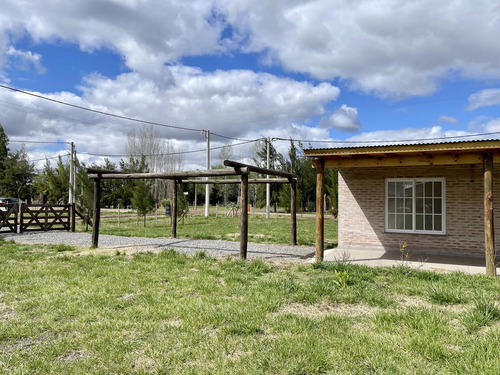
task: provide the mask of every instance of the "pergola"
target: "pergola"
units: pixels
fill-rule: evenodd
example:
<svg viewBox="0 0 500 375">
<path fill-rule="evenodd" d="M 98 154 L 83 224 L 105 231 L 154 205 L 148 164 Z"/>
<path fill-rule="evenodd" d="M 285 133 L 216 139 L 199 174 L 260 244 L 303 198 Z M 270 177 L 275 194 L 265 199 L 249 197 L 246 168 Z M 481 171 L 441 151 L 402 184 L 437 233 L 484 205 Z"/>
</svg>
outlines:
<svg viewBox="0 0 500 375">
<path fill-rule="evenodd" d="M 229 168 L 220 169 L 157 173 L 132 173 L 92 168 L 87 168 L 88 177 L 94 181 L 94 189 L 92 243 L 92 247 L 98 247 L 100 215 L 101 185 L 101 180 L 118 179 L 164 179 L 173 181 L 172 204 L 172 238 L 177 238 L 177 183 L 210 184 L 231 184 L 240 183 L 240 189 L 240 258 L 247 259 L 248 231 L 248 183 L 262 184 L 267 183 L 290 184 L 291 190 L 291 244 L 295 246 L 297 242 L 296 217 L 296 191 L 297 177 L 291 173 L 263 168 L 228 160 L 224 160 L 224 165 Z M 240 180 L 217 179 L 193 180 L 188 178 L 213 177 L 223 177 L 225 176 L 240 176 Z M 250 171 L 274 177 L 263 179 L 249 179 Z"/>
</svg>

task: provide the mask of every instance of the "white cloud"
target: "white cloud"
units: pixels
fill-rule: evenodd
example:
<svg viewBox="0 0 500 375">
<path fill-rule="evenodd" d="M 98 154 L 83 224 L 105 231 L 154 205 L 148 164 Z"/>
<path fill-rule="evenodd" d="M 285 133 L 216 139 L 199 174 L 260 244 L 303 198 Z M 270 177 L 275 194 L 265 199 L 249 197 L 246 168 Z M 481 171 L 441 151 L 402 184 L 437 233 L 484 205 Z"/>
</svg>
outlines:
<svg viewBox="0 0 500 375">
<path fill-rule="evenodd" d="M 454 124 L 458 124 L 458 121 L 455 117 L 449 116 L 442 115 L 444 116 L 440 116 L 438 120 L 438 123 L 445 123 Z"/>
<path fill-rule="evenodd" d="M 358 112 L 356 108 L 349 107 L 344 104 L 339 109 L 334 111 L 329 117 L 323 117 L 320 122 L 320 126 L 324 128 L 328 128 L 332 127 L 338 130 L 349 132 L 356 132 L 360 130 L 362 126 L 359 120 L 358 116 Z"/>
<path fill-rule="evenodd" d="M 347 141 L 358 142 L 355 146 L 374 144 L 372 143 L 364 143 L 367 141 L 380 141 L 380 144 L 384 144 L 388 142 L 394 141 L 394 143 L 404 143 L 425 142 L 442 142 L 446 138 L 460 136 L 458 137 L 473 134 L 469 132 L 456 130 L 446 130 L 439 126 L 434 126 L 426 128 L 409 128 L 393 130 L 386 130 L 367 132 L 348 138 Z M 461 138 L 451 139 L 452 140 L 458 140 Z"/>
<path fill-rule="evenodd" d="M 498 17 L 500 6 L 497 0 L 484 0 L 479 3 L 466 0 L 444 1 L 423 0 L 417 1 L 382 0 L 337 1 L 323 0 L 301 1 L 286 1 L 221 0 L 229 22 L 238 30 L 240 38 L 248 41 L 243 50 L 269 53 L 268 61 L 280 62 L 288 70 L 309 73 L 320 79 L 331 79 L 339 77 L 350 82 L 351 87 L 383 96 L 399 97 L 430 94 L 436 90 L 439 80 L 447 77 L 451 72 L 468 77 L 500 77 L 500 47 L 497 42 L 497 36 L 500 32 Z"/>
<path fill-rule="evenodd" d="M 213 132 L 230 137 L 252 139 L 264 136 L 309 138 L 316 133 L 322 138 L 328 137 L 328 131 L 311 129 L 305 125 L 312 119 L 325 114 L 325 106 L 337 99 L 340 89 L 325 82 L 317 85 L 245 70 L 205 72 L 198 69 L 181 66 L 163 67 L 170 76 L 170 84 L 146 79 L 138 72 L 124 73 L 113 79 L 97 75 L 87 76 L 81 88 L 82 96 L 66 92 L 48 94 L 51 98 L 99 110 L 171 125 L 199 129 L 209 129 Z M 10 138 L 19 140 L 74 141 L 79 151 L 103 154 L 124 154 L 128 133 L 141 124 L 108 117 L 45 101 L 17 93 L 1 90 L 2 124 Z M 205 142 L 199 131 L 182 131 L 177 129 L 159 128 L 162 136 L 174 140 L 180 151 L 190 151 L 205 148 Z M 203 153 L 186 155 L 185 166 L 192 165 L 203 166 Z M 228 143 L 236 143 L 213 134 L 211 147 L 218 147 Z M 242 145 L 235 148 L 240 156 L 245 153 L 249 147 Z M 35 150 L 35 145 L 27 145 L 28 152 Z"/>
<path fill-rule="evenodd" d="M 469 105 L 467 106 L 467 110 L 474 110 L 482 107 L 500 105 L 500 89 L 485 89 L 472 94 L 468 97 Z"/>
<path fill-rule="evenodd" d="M 9 61 L 8 61 L 7 65 L 14 67 L 19 70 L 29 70 L 32 66 L 39 74 L 43 74 L 46 70 L 41 63 L 41 55 L 30 51 L 21 51 L 16 49 L 12 46 L 10 46 L 6 53 Z"/>
</svg>

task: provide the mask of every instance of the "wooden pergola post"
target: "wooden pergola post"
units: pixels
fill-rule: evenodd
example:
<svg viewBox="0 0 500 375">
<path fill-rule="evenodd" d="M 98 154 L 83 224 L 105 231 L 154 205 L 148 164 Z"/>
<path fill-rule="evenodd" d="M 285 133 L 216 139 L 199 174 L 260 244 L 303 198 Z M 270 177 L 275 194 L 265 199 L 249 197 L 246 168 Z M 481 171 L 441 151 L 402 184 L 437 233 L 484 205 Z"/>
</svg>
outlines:
<svg viewBox="0 0 500 375">
<path fill-rule="evenodd" d="M 94 200 L 93 215 L 92 238 L 92 247 L 97 249 L 98 245 L 99 232 L 100 220 L 100 198 L 101 194 L 100 177 L 98 174 L 98 178 L 94 178 Z"/>
<path fill-rule="evenodd" d="M 297 181 L 294 179 L 290 179 L 291 202 L 290 212 L 291 214 L 291 245 L 293 246 L 297 245 L 297 229 L 296 222 L 297 224 L 296 217 L 296 189 Z"/>
<path fill-rule="evenodd" d="M 484 195 L 484 228 L 486 275 L 491 276 L 496 276 L 495 253 L 494 221 L 493 194 L 493 157 L 491 153 L 483 153 Z"/>
<path fill-rule="evenodd" d="M 72 203 L 70 209 L 71 214 L 70 217 L 71 232 L 75 232 L 76 230 L 76 204 L 74 203 Z"/>
<path fill-rule="evenodd" d="M 246 174 L 241 175 L 241 186 L 240 209 L 241 214 L 240 243 L 240 259 L 247 259 L 248 230 L 248 177 L 247 173 Z"/>
<path fill-rule="evenodd" d="M 172 180 L 173 184 L 172 195 L 172 199 L 171 226 L 172 224 L 171 230 L 172 232 L 171 237 L 173 238 L 177 238 L 177 213 L 178 209 L 177 200 L 177 182 L 176 180 Z"/>
<path fill-rule="evenodd" d="M 316 168 L 317 172 L 316 191 L 316 238 L 315 261 L 318 262 L 323 261 L 324 253 L 324 207 L 323 203 L 324 187 L 324 169 L 325 163 L 324 159 L 321 158 L 317 160 L 317 164 Z"/>
</svg>

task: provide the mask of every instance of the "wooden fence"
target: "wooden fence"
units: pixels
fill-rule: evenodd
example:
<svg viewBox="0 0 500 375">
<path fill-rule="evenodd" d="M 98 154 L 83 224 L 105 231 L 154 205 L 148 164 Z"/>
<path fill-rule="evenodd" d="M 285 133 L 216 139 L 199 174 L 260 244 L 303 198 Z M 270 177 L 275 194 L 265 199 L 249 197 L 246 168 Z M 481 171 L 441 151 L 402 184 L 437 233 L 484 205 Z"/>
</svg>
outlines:
<svg viewBox="0 0 500 375">
<path fill-rule="evenodd" d="M 34 231 L 67 230 L 75 231 L 75 220 L 76 210 L 74 205 L 54 205 L 48 204 L 32 205 L 21 203 L 21 213 L 19 213 L 19 205 L 15 205 L 7 211 L 0 211 L 0 229 L 5 228 L 11 232 L 17 232 L 19 227 L 19 232 Z"/>
</svg>

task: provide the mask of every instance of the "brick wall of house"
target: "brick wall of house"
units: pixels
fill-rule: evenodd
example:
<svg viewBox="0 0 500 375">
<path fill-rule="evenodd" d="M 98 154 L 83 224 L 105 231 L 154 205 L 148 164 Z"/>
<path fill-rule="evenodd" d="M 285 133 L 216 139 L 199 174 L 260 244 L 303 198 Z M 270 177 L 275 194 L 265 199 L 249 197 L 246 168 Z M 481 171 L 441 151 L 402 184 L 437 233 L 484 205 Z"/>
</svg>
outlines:
<svg viewBox="0 0 500 375">
<path fill-rule="evenodd" d="M 407 249 L 413 252 L 452 254 L 484 254 L 483 182 L 481 165 L 457 165 L 451 166 L 402 167 L 382 168 L 340 168 L 339 175 L 339 247 L 372 247 L 398 251 L 401 241 L 406 241 Z M 445 184 L 446 204 L 446 235 L 385 233 L 385 178 L 418 178 L 422 177 L 443 177 L 447 180 Z M 500 166 L 495 165 L 494 172 L 495 225 L 496 243 L 500 240 Z"/>
</svg>

